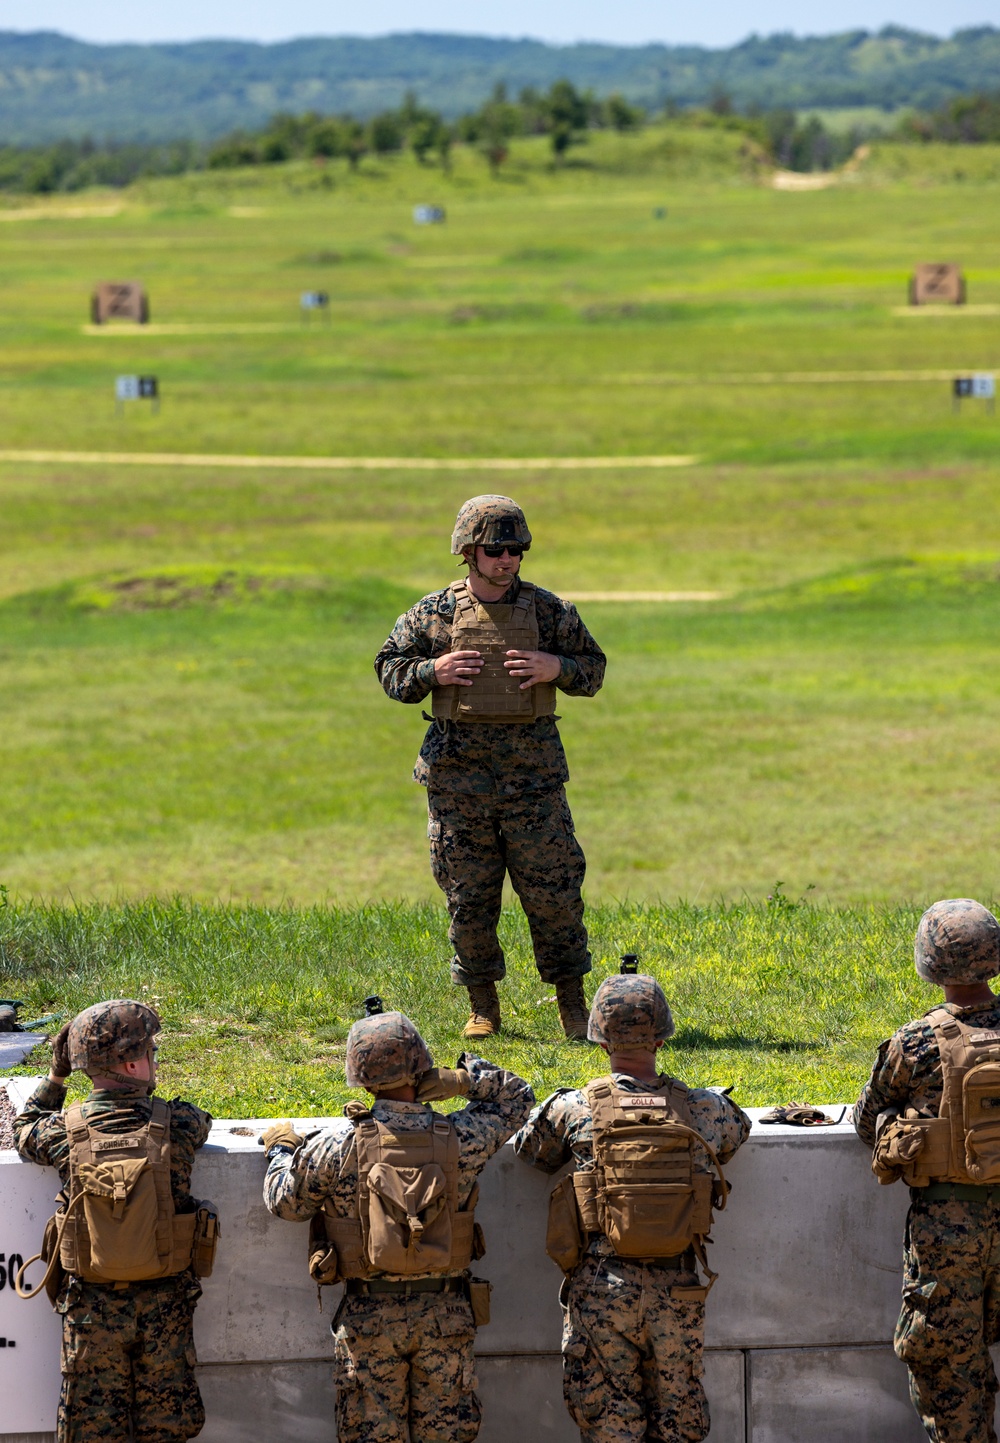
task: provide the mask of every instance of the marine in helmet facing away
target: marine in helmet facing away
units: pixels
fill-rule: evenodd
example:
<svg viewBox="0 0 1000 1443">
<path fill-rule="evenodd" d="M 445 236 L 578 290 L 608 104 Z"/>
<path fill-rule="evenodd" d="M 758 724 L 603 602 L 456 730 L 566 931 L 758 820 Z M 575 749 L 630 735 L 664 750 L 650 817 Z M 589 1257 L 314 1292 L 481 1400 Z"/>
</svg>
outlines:
<svg viewBox="0 0 1000 1443">
<path fill-rule="evenodd" d="M 347 1040 L 347 1083 L 372 1093 L 374 1102 L 348 1104 L 349 1135 L 324 1129 L 300 1138 L 288 1123 L 276 1123 L 262 1136 L 268 1159 L 263 1201 L 274 1215 L 292 1221 L 311 1221 L 309 1270 L 319 1285 L 344 1282 L 346 1292 L 333 1322 L 337 1428 L 339 1443 L 473 1443 L 481 1423 L 473 1355 L 476 1324 L 488 1320 L 488 1288 L 470 1277 L 470 1266 L 482 1253 L 482 1237 L 474 1218 L 480 1170 L 526 1118 L 534 1099 L 530 1086 L 517 1076 L 465 1052 L 456 1069 L 435 1068 L 426 1044 L 409 1018 L 398 1012 L 381 1013 L 379 999 L 370 999 L 372 1014 L 353 1025 Z M 467 1106 L 446 1116 L 433 1112 L 429 1102 L 453 1096 L 467 1097 Z"/>
<path fill-rule="evenodd" d="M 854 1109 L 853 1122 L 860 1138 L 874 1150 L 872 1168 L 880 1183 L 907 1182 L 911 1200 L 905 1232 L 902 1304 L 894 1339 L 895 1353 L 908 1367 L 911 1399 L 934 1443 L 995 1443 L 993 1421 L 997 1380 L 988 1348 L 1000 1341 L 1000 1001 L 988 984 L 1000 971 L 1000 924 L 986 908 L 969 898 L 936 902 L 921 918 L 915 940 L 915 967 L 920 976 L 944 990 L 944 1003 L 903 1026 L 880 1047 L 870 1076 Z"/>
<path fill-rule="evenodd" d="M 469 989 L 471 1013 L 465 1036 L 487 1037 L 502 1025 L 496 983 L 505 976 L 505 959 L 496 934 L 506 872 L 529 920 L 536 964 L 543 981 L 555 987 L 562 1025 L 568 1037 L 586 1038 L 587 1010 L 581 979 L 591 968 L 581 894 L 585 865 L 563 788 L 569 774 L 555 716 L 556 694 L 593 697 L 603 684 L 606 660 L 571 604 L 519 578 L 521 559 L 532 541 L 521 507 L 508 497 L 487 494 L 467 501 L 459 511 L 451 551 L 469 566 L 467 577 L 425 597 L 400 618 L 374 661 L 378 677 L 390 698 L 413 705 L 431 697 L 431 719 L 413 775 L 428 790 L 431 869 L 447 900 L 453 949 L 452 981 Z"/>
<path fill-rule="evenodd" d="M 675 1030 L 670 1008 L 654 977 L 637 974 L 634 957 L 625 957 L 622 975 L 606 978 L 597 991 L 590 1014 L 589 1035 L 608 1054 L 611 1072 L 582 1089 L 560 1089 L 534 1110 L 514 1140 L 515 1151 L 529 1163 L 553 1173 L 571 1160 L 575 1168 L 556 1187 L 551 1197 L 546 1250 L 563 1271 L 563 1384 L 566 1407 L 587 1443 L 695 1443 L 708 1435 L 710 1413 L 701 1380 L 705 1298 L 713 1280 L 704 1248 L 714 1209 L 725 1206 L 728 1187 L 720 1171 L 750 1134 L 750 1120 L 730 1098 L 711 1089 L 687 1087 L 671 1076 L 657 1072 L 656 1053 Z"/>
<path fill-rule="evenodd" d="M 190 1180 L 195 1154 L 208 1138 L 212 1117 L 184 1100 L 156 1100 L 158 1014 L 145 1003 L 125 999 L 99 1003 L 81 1013 L 54 1038 L 52 1068 L 14 1123 L 17 1149 L 23 1159 L 57 1168 L 63 1188 L 56 1218 L 61 1234 L 60 1269 L 50 1280 L 50 1295 L 63 1320 L 62 1385 L 57 1424 L 57 1443 L 127 1443 L 131 1439 L 171 1443 L 197 1436 L 206 1420 L 194 1371 L 193 1312 L 202 1290 L 197 1277 L 210 1271 L 210 1263 L 198 1266 L 198 1228 L 207 1210 L 191 1197 Z M 83 1103 L 64 1110 L 67 1078 L 76 1069 L 89 1075 L 93 1089 Z"/>
</svg>

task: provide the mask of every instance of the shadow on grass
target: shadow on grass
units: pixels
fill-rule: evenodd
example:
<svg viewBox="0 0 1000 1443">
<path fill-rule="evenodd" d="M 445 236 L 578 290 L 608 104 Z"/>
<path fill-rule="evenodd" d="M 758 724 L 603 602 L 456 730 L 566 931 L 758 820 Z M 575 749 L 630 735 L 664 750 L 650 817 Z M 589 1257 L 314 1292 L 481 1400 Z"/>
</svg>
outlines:
<svg viewBox="0 0 1000 1443">
<path fill-rule="evenodd" d="M 799 1053 L 818 1051 L 821 1045 L 818 1041 L 783 1039 L 760 1039 L 737 1034 L 712 1035 L 699 1028 L 684 1028 L 677 1032 L 671 1040 L 673 1046 L 691 1049 L 747 1051 L 752 1052 Z"/>
</svg>

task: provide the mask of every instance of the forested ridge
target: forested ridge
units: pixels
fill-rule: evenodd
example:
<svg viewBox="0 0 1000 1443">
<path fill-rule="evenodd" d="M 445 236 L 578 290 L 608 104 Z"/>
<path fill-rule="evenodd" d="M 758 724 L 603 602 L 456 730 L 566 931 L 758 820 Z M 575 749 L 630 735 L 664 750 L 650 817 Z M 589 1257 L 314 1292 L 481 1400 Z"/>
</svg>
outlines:
<svg viewBox="0 0 1000 1443">
<path fill-rule="evenodd" d="M 152 45 L 94 45 L 51 32 L 0 32 L 0 140 L 9 145 L 34 145 L 68 138 L 152 142 L 180 140 L 209 141 L 238 129 L 258 129 L 276 112 L 350 113 L 362 120 L 401 104 L 409 91 L 448 119 L 476 109 L 500 82 L 514 94 L 525 87 L 547 88 L 560 78 L 604 96 L 615 92 L 648 110 L 705 105 L 724 91 L 736 109 L 863 106 L 937 108 L 958 95 L 995 90 L 1000 72 L 1000 29 L 986 25 L 940 38 L 893 26 L 874 34 L 861 30 L 825 37 L 754 36 L 726 50 L 689 46 L 547 45 L 537 41 L 419 33 L 374 38 L 316 37 L 269 45 L 224 40 Z"/>
</svg>

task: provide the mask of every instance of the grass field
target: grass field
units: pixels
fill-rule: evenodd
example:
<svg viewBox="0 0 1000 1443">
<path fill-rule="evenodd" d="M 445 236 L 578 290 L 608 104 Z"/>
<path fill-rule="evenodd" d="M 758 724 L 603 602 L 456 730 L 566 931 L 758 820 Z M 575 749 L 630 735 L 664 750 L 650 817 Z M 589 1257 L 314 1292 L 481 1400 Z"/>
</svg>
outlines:
<svg viewBox="0 0 1000 1443">
<path fill-rule="evenodd" d="M 371 986 L 413 1009 L 445 1056 L 457 1048 L 462 1000 L 438 984 L 447 955 L 442 914 L 426 867 L 422 792 L 408 778 L 424 724 L 380 693 L 370 661 L 400 610 L 456 574 L 446 546 L 457 504 L 478 490 L 513 490 L 537 537 L 525 573 L 560 592 L 720 591 L 711 604 L 580 603 L 611 661 L 601 697 L 562 707 L 575 817 L 587 855 L 596 955 L 605 971 L 627 943 L 646 953 L 677 997 L 684 1026 L 672 1055 L 693 1080 L 737 1081 L 750 1102 L 796 1087 L 845 1096 L 862 1077 L 877 1039 L 928 1000 L 905 967 L 916 915 L 935 896 L 997 893 L 998 419 L 977 403 L 952 411 L 950 376 L 1000 368 L 1000 149 L 880 146 L 844 183 L 816 193 L 775 192 L 737 134 L 662 127 L 633 140 L 599 136 L 558 173 L 526 142 L 496 183 L 478 158 L 460 151 L 452 175 L 404 161 L 347 170 L 300 165 L 152 182 L 131 191 L 0 207 L 0 452 L 0 663 L 3 669 L 1 880 L 19 899 L 0 918 L 0 985 L 43 1005 L 77 1006 L 118 989 L 163 994 L 172 1031 L 169 1078 L 206 1088 L 219 1111 L 326 1111 L 341 1083 L 326 1067 Z M 697 457 L 677 469 L 321 470 L 24 462 L 18 451 L 414 458 Z M 586 1049 L 563 1047 L 512 911 L 514 1025 L 504 1055 L 543 1084 L 597 1065 Z M 924 259 L 962 262 L 974 308 L 945 315 L 899 315 L 911 266 Z M 96 280 L 135 277 L 150 287 L 154 326 L 87 333 L 88 295 Z M 155 372 L 163 406 L 114 412 L 115 375 Z M 298 293 L 316 287 L 331 292 L 331 324 L 299 324 Z M 446 204 L 446 226 L 415 228 L 409 212 L 417 200 Z M 778 881 L 821 905 L 789 909 L 762 902 Z"/>
<path fill-rule="evenodd" d="M 383 905 L 359 909 L 283 909 L 204 907 L 146 902 L 115 907 L 0 909 L 0 985 L 14 978 L 33 1007 L 73 1010 L 101 996 L 130 995 L 152 1000 L 164 1017 L 161 1090 L 167 1098 L 183 1091 L 220 1116 L 329 1115 L 347 1099 L 343 1070 L 344 1040 L 368 993 L 375 991 L 417 1020 L 439 1062 L 450 1064 L 464 1046 L 460 1035 L 467 1013 L 465 992 L 447 982 L 436 908 Z M 664 1052 L 665 1067 L 693 1085 L 731 1085 L 745 1106 L 803 1095 L 814 1101 L 852 1100 L 868 1073 L 878 1042 L 901 1021 L 929 1007 L 936 994 L 912 970 L 912 938 L 918 913 L 909 908 L 820 908 L 778 893 L 768 902 L 731 906 L 597 907 L 589 915 L 595 964 L 588 988 L 617 967 L 619 953 L 635 948 L 672 998 L 678 1030 Z M 600 1074 L 603 1052 L 562 1038 L 552 993 L 537 981 L 523 917 L 511 908 L 501 924 L 512 970 L 502 990 L 507 1027 L 481 1049 L 530 1080 L 538 1094 Z"/>
</svg>

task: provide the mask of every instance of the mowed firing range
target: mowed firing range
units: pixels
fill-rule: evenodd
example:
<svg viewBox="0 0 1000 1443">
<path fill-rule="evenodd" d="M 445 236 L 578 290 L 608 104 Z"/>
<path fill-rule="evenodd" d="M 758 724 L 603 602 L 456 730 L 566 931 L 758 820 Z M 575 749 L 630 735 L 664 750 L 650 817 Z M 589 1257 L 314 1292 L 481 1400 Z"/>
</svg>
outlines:
<svg viewBox="0 0 1000 1443">
<path fill-rule="evenodd" d="M 735 1085 L 742 1103 L 853 1096 L 880 1038 L 930 1001 L 906 958 L 917 913 L 930 896 L 995 893 L 996 422 L 979 402 L 952 409 L 952 380 L 996 369 L 998 187 L 861 185 L 778 194 L 729 174 L 530 174 L 517 186 L 469 177 L 458 158 L 444 225 L 413 226 L 428 178 L 409 165 L 319 194 L 309 168 L 153 183 L 109 205 L 48 202 L 0 229 L 10 327 L 4 366 L 4 666 L 12 707 L 2 744 L 8 784 L 0 880 L 23 899 L 0 911 L 3 975 L 40 1010 L 80 1007 L 108 990 L 154 998 L 168 1020 L 164 1093 L 189 1092 L 220 1116 L 331 1115 L 343 1101 L 342 1040 L 365 992 L 378 990 L 419 1019 L 440 1058 L 455 1052 L 463 1009 L 443 984 L 444 919 L 424 870 L 418 789 L 407 780 L 422 724 L 383 700 L 370 661 L 398 611 L 453 574 L 446 541 L 457 502 L 480 489 L 512 490 L 528 509 L 536 539 L 525 574 L 568 595 L 630 598 L 579 603 L 611 659 L 607 689 L 593 708 L 563 707 L 574 810 L 588 852 L 596 976 L 632 945 L 663 981 L 683 1022 L 666 1064 L 691 1081 Z M 516 911 L 509 912 L 511 1030 L 492 1050 L 544 1091 L 598 1070 L 587 1050 L 562 1044 Z M 86 301 L 99 278 L 141 276 L 155 320 L 88 327 Z M 908 308 L 907 282 L 918 261 L 959 257 L 969 303 Z M 114 377 L 156 374 L 164 405 L 114 407 Z M 329 293 L 329 325 L 301 322 L 301 294 Z M 870 1325 L 823 1341 L 876 1347 Z M 900 1378 L 873 1359 L 875 1393 Z M 135 903 L 180 893 L 210 905 Z M 73 898 L 121 905 L 45 909 Z"/>
</svg>

